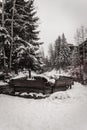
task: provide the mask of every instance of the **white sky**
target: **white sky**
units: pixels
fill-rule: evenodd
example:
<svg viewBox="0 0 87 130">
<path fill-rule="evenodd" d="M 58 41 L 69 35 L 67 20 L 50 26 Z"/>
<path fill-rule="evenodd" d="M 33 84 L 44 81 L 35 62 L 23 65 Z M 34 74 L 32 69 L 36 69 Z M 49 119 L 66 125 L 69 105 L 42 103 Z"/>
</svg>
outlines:
<svg viewBox="0 0 87 130">
<path fill-rule="evenodd" d="M 42 40 L 44 43 L 44 47 L 47 52 L 47 47 L 49 43 L 53 43 L 59 35 L 60 35 L 64 32 L 68 42 L 73 43 L 74 43 L 74 36 L 77 28 L 81 26 L 82 25 L 87 26 L 87 18 L 86 14 L 87 10 L 87 0 L 35 0 L 37 12 L 40 19 L 40 26 L 39 28 L 41 32 L 40 33 L 41 42 Z"/>
</svg>

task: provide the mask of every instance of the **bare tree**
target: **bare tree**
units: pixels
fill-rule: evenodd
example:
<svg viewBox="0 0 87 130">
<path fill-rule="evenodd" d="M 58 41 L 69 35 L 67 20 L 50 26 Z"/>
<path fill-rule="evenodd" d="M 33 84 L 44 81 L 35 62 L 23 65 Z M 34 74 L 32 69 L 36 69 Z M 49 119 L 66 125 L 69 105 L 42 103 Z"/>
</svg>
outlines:
<svg viewBox="0 0 87 130">
<path fill-rule="evenodd" d="M 75 39 L 75 41 L 77 44 L 78 45 L 85 41 L 87 37 L 87 28 L 83 26 L 82 26 L 76 30 Z"/>
<path fill-rule="evenodd" d="M 81 43 L 83 43 L 87 38 L 87 28 L 83 26 L 82 26 L 76 30 L 75 40 L 78 47 Z M 82 74 L 81 70 L 82 72 L 81 67 L 82 66 L 81 63 L 80 54 L 79 47 L 78 48 L 78 59 L 80 59 L 79 61 L 80 63 L 79 62 L 80 68 L 79 66 L 80 70 L 80 75 Z M 83 51 L 82 49 L 83 55 L 83 60 L 85 56 L 85 50 L 83 45 Z M 82 65 L 83 63 L 83 68 L 84 66 L 84 59 Z"/>
</svg>

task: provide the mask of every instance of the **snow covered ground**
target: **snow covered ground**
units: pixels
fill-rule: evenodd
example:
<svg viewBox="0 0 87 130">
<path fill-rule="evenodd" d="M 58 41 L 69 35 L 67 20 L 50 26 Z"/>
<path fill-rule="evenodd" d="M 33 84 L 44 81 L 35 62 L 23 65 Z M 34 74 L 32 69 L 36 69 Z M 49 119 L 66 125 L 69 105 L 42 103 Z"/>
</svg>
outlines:
<svg viewBox="0 0 87 130">
<path fill-rule="evenodd" d="M 87 87 L 85 86 L 80 85 L 79 83 L 75 83 L 72 89 L 62 92 L 58 92 L 54 93 L 47 98 L 43 99 L 33 100 L 35 99 L 27 99 L 18 97 L 14 97 L 1 94 L 0 97 L 0 130 L 87 130 Z"/>
<path fill-rule="evenodd" d="M 44 75 L 48 76 L 48 77 L 52 76 L 50 77 L 57 78 L 62 75 L 63 76 L 70 76 L 70 74 L 69 69 L 67 72 L 61 69 L 59 73 L 59 70 L 53 69 L 53 70 L 45 72 Z"/>
</svg>

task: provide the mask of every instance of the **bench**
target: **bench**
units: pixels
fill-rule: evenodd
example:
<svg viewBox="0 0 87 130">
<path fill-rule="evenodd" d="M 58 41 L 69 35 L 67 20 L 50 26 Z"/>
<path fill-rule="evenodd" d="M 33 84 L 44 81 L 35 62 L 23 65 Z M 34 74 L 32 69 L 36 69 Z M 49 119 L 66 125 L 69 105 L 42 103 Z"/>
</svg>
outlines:
<svg viewBox="0 0 87 130">
<path fill-rule="evenodd" d="M 74 83 L 73 79 L 67 77 L 65 78 L 60 77 L 60 78 L 55 80 L 54 89 L 57 89 L 61 91 L 63 90 L 67 90 L 69 87 L 71 90 L 73 83 L 74 85 Z"/>
<path fill-rule="evenodd" d="M 60 80 L 64 80 L 66 83 L 66 85 L 70 86 L 74 85 L 74 79 L 72 77 L 64 76 L 60 76 L 59 78 Z"/>
<path fill-rule="evenodd" d="M 3 83 L 5 84 L 0 84 L 0 94 L 5 93 L 6 93 L 9 87 L 8 83 Z"/>
<path fill-rule="evenodd" d="M 12 79 L 9 84 L 10 87 L 13 88 L 13 93 L 18 92 L 29 92 L 27 93 L 32 92 L 43 92 L 41 93 L 45 94 L 45 90 L 49 89 L 50 88 L 44 85 L 46 84 L 42 81 L 36 80 L 22 80 L 16 79 Z"/>
</svg>

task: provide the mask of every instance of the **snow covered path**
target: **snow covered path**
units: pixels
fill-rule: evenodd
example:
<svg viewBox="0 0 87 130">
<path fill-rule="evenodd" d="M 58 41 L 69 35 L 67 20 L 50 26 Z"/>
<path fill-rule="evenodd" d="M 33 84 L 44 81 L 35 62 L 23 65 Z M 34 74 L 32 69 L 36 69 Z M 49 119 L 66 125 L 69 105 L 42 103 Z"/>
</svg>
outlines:
<svg viewBox="0 0 87 130">
<path fill-rule="evenodd" d="M 55 93 L 48 98 L 44 99 L 37 100 L 31 99 L 25 99 L 17 97 L 13 97 L 5 95 L 0 95 L 0 130 L 87 130 L 87 89 L 86 87 L 82 87 L 81 85 L 76 83 L 73 88 L 74 89 L 69 90 L 66 92 L 59 92 Z"/>
</svg>

